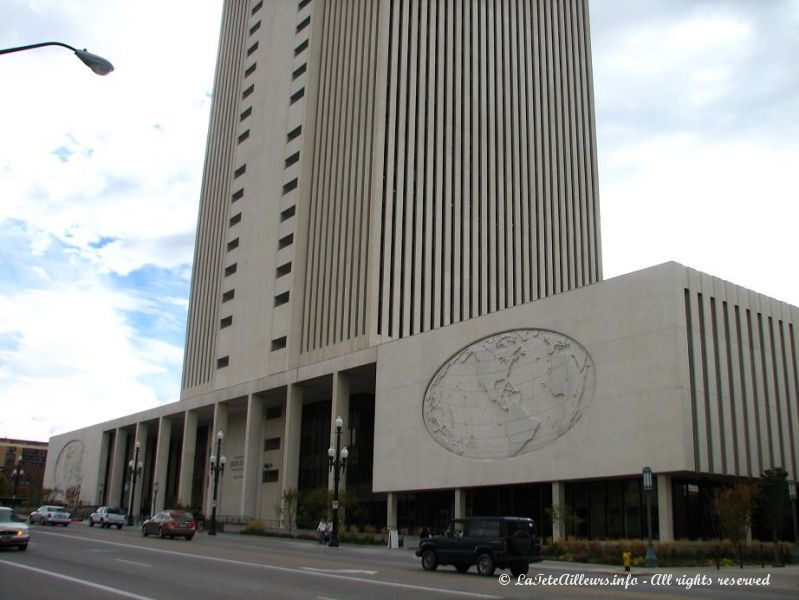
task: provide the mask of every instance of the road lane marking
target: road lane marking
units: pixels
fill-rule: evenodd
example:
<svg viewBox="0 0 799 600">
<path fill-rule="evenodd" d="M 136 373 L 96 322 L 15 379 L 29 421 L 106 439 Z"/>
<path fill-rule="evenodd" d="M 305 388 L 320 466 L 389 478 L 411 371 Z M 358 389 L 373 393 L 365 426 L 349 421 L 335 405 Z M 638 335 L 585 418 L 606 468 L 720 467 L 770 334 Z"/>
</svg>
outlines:
<svg viewBox="0 0 799 600">
<path fill-rule="evenodd" d="M 154 600 L 153 598 L 136 594 L 119 589 L 75 578 L 48 570 L 40 569 L 19 563 L 2 560 L 0 560 L 0 564 L 2 564 L 27 570 L 37 573 L 74 583 L 98 590 L 111 593 L 133 599 L 138 600 Z"/>
<path fill-rule="evenodd" d="M 344 569 L 325 569 L 309 567 L 301 567 L 301 569 L 306 571 L 322 573 L 347 574 L 355 574 L 374 575 L 378 573 L 378 571 L 372 570 Z"/>
<path fill-rule="evenodd" d="M 115 561 L 128 564 L 150 568 L 151 566 L 150 564 L 132 561 L 118 558 L 115 559 Z"/>
<path fill-rule="evenodd" d="M 222 558 L 141 546 L 132 547 L 128 544 L 106 540 L 86 538 L 80 538 L 70 535 L 51 532 L 41 532 L 42 534 L 59 537 L 63 537 L 88 543 L 98 543 L 123 547 L 129 550 L 135 548 L 142 551 L 146 551 L 185 558 L 192 558 L 238 566 L 250 567 L 293 574 L 297 574 L 328 578 L 374 585 L 380 587 L 387 587 L 417 591 L 423 591 L 456 596 L 502 600 L 501 596 L 441 588 L 363 578 L 326 572 L 310 571 L 300 568 L 282 567 L 274 565 L 254 563 Z"/>
</svg>

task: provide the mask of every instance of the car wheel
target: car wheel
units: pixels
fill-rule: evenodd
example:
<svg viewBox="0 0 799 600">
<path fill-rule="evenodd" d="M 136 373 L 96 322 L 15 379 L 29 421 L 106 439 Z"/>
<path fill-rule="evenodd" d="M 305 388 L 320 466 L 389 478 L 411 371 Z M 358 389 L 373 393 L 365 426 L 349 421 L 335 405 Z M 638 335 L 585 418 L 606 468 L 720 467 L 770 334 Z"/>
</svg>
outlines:
<svg viewBox="0 0 799 600">
<path fill-rule="evenodd" d="M 18 548 L 19 551 L 26 551 L 27 549 L 27 544 L 22 544 L 24 545 L 19 545 Z"/>
<path fill-rule="evenodd" d="M 66 527 L 70 524 L 68 523 L 63 523 L 62 525 L 65 527 Z"/>
<path fill-rule="evenodd" d="M 143 537 L 147 537 L 149 534 L 145 526 L 142 526 L 142 529 L 141 529 Z"/>
<path fill-rule="evenodd" d="M 193 539 L 193 535 L 189 535 L 185 536 L 185 537 L 187 541 L 191 541 Z"/>
<path fill-rule="evenodd" d="M 93 520 L 90 517 L 89 521 L 89 525 L 90 527 L 94 527 L 95 524 Z"/>
<path fill-rule="evenodd" d="M 518 577 L 521 575 L 526 575 L 529 567 L 527 563 L 514 563 L 510 565 L 510 571 L 514 577 Z"/>
<path fill-rule="evenodd" d="M 422 554 L 421 558 L 422 566 L 424 570 L 432 571 L 436 569 L 438 565 L 437 557 L 434 551 L 430 549 L 426 549 Z"/>
<path fill-rule="evenodd" d="M 468 564 L 458 563 L 454 565 L 457 572 L 460 573 L 466 573 L 469 569 L 470 565 Z"/>
<path fill-rule="evenodd" d="M 159 537 L 163 539 L 166 537 L 164 532 L 163 528 L 159 527 L 158 532 Z"/>
<path fill-rule="evenodd" d="M 116 526 L 119 531 L 122 527 L 122 524 L 117 524 Z"/>
<path fill-rule="evenodd" d="M 477 570 L 480 575 L 487 576 L 492 576 L 496 569 L 494 561 L 490 554 L 484 553 L 478 556 L 477 561 Z"/>
<path fill-rule="evenodd" d="M 29 517 L 29 522 L 30 524 L 34 524 L 34 519 L 31 515 L 31 517 Z"/>
</svg>

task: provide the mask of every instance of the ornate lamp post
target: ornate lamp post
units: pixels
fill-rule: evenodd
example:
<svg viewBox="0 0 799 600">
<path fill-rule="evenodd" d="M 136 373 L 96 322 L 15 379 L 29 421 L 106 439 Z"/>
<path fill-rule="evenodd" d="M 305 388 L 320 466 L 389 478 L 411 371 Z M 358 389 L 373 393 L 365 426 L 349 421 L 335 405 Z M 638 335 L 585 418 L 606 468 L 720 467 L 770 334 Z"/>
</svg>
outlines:
<svg viewBox="0 0 799 600">
<path fill-rule="evenodd" d="M 24 475 L 24 471 L 21 467 L 22 457 L 18 455 L 15 467 L 12 471 L 11 475 L 13 483 L 12 508 L 15 509 L 17 502 L 17 496 L 18 486 L 20 481 Z"/>
<path fill-rule="evenodd" d="M 216 454 L 210 455 L 210 467 L 213 478 L 213 488 L 212 511 L 210 525 L 208 532 L 209 535 L 216 535 L 217 498 L 219 477 L 223 474 L 226 461 L 225 456 L 221 455 L 221 448 L 224 437 L 224 433 L 220 430 L 217 435 L 217 443 Z M 217 456 L 219 456 L 219 460 L 217 462 Z"/>
<path fill-rule="evenodd" d="M 643 477 L 643 488 L 645 492 L 646 500 L 647 529 L 648 543 L 644 566 L 647 567 L 657 567 L 657 560 L 652 539 L 651 503 L 651 494 L 653 487 L 652 470 L 648 466 L 643 469 L 642 475 Z"/>
<path fill-rule="evenodd" d="M 133 517 L 133 505 L 135 493 L 136 482 L 138 477 L 141 473 L 143 468 L 142 462 L 138 460 L 139 451 L 141 446 L 138 440 L 135 443 L 134 458 L 128 462 L 128 466 L 131 477 L 131 482 L 129 499 L 127 525 L 131 526 L 134 524 Z"/>
<path fill-rule="evenodd" d="M 332 506 L 333 522 L 331 538 L 328 546 L 335 547 L 339 547 L 338 534 L 338 509 L 339 491 L 340 475 L 342 470 L 346 469 L 346 464 L 348 456 L 348 452 L 347 448 L 341 448 L 341 434 L 343 425 L 343 421 L 342 417 L 338 416 L 335 421 L 336 429 L 336 444 L 335 449 L 331 446 L 328 451 L 329 467 L 334 473 L 334 498 Z"/>
<path fill-rule="evenodd" d="M 0 55 L 28 50 L 48 46 L 58 46 L 66 48 L 73 51 L 78 58 L 95 73 L 99 75 L 106 75 L 114 70 L 113 65 L 106 59 L 97 55 L 88 52 L 84 49 L 80 50 L 61 42 L 45 42 L 4 49 L 0 49 Z"/>
<path fill-rule="evenodd" d="M 788 483 L 788 495 L 792 508 L 793 525 L 794 535 L 793 558 L 793 564 L 799 564 L 799 526 L 797 522 L 797 486 L 796 481 L 790 480 Z"/>
</svg>

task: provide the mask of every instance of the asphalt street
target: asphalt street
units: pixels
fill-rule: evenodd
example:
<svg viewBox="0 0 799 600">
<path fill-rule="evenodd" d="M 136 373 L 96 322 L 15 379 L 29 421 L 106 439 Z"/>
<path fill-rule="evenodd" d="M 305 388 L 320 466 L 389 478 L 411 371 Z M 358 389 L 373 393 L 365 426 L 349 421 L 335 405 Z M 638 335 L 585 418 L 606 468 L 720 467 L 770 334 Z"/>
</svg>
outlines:
<svg viewBox="0 0 799 600">
<path fill-rule="evenodd" d="M 65 529 L 34 526 L 32 540 L 26 553 L 11 549 L 0 550 L 0 598 L 4 600 L 45 600 L 127 598 L 167 600 L 244 599 L 278 598 L 324 600 L 418 598 L 646 598 L 664 600 L 675 598 L 721 598 L 725 600 L 773 598 L 799 599 L 799 567 L 724 569 L 705 568 L 635 569 L 629 574 L 615 566 L 579 565 L 549 561 L 532 565 L 526 579 L 519 580 L 500 570 L 491 578 L 477 576 L 473 568 L 463 576 L 450 567 L 440 567 L 436 572 L 425 572 L 410 549 L 390 550 L 382 547 L 342 546 L 334 549 L 308 541 L 223 534 L 214 537 L 199 533 L 193 541 L 143 538 L 137 528 L 127 527 L 119 531 L 91 528 L 79 522 Z"/>
</svg>

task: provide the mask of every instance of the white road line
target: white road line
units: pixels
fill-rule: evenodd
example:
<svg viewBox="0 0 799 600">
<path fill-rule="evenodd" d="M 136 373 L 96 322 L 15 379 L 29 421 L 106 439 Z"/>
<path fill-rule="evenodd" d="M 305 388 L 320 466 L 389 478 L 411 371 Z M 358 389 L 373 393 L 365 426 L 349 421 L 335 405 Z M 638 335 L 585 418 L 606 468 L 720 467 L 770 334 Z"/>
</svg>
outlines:
<svg viewBox="0 0 799 600">
<path fill-rule="evenodd" d="M 128 564 L 150 568 L 152 565 L 145 563 L 138 562 L 117 558 L 116 557 L 115 561 Z"/>
<path fill-rule="evenodd" d="M 301 567 L 301 569 L 308 571 L 322 573 L 354 574 L 376 575 L 379 571 L 369 570 L 345 569 L 324 569 L 309 567 Z"/>
<path fill-rule="evenodd" d="M 95 589 L 138 600 L 153 600 L 152 598 L 136 594 L 119 589 L 75 578 L 48 570 L 40 569 L 14 562 L 0 560 L 0 564 L 2 564 L 27 570 L 44 575 L 71 582 L 76 584 Z"/>
<path fill-rule="evenodd" d="M 60 534 L 52 532 L 40 532 L 40 534 L 67 538 L 88 543 L 99 543 L 123 547 L 129 550 L 134 547 L 139 550 L 186 558 L 192 558 L 238 566 L 245 566 L 267 570 L 289 573 L 329 578 L 379 586 L 418 591 L 424 591 L 457 596 L 503 600 L 500 596 L 440 588 L 362 578 L 351 576 L 305 570 L 301 568 L 292 568 L 266 564 L 255 563 L 160 549 L 143 546 L 132 546 L 118 542 L 88 538 L 79 538 L 66 534 Z"/>
</svg>

